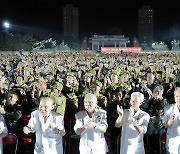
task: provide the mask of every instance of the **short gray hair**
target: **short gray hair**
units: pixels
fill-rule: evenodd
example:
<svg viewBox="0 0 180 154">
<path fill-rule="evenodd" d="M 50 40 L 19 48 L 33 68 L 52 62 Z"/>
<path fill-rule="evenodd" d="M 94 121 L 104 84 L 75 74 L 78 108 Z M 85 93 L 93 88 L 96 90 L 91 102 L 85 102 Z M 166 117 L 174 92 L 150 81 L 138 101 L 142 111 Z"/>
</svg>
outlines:
<svg viewBox="0 0 180 154">
<path fill-rule="evenodd" d="M 133 92 L 131 95 L 131 97 L 135 96 L 139 97 L 140 101 L 143 102 L 144 100 L 144 94 L 143 94 L 139 92 Z"/>
<path fill-rule="evenodd" d="M 55 104 L 53 99 L 49 97 L 41 97 L 40 102 L 40 104 L 46 102 L 50 102 L 53 106 Z"/>
<path fill-rule="evenodd" d="M 84 99 L 85 101 L 86 97 L 91 97 L 96 103 L 97 101 L 97 96 L 95 94 L 89 93 L 85 95 Z"/>
</svg>

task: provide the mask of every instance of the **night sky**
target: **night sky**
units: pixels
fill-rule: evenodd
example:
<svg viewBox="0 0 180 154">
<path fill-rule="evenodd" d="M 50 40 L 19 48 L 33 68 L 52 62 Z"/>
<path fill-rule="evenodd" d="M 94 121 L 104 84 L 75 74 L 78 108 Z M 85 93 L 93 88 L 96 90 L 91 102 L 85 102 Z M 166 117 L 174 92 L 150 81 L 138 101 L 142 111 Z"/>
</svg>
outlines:
<svg viewBox="0 0 180 154">
<path fill-rule="evenodd" d="M 73 5 L 79 8 L 79 29 L 81 37 L 86 36 L 90 36 L 96 34 L 106 34 L 108 29 L 112 27 L 117 27 L 122 28 L 122 31 L 125 36 L 130 37 L 137 36 L 138 14 L 138 8 L 140 8 L 144 5 L 149 5 L 154 8 L 155 14 L 155 23 L 154 27 L 155 31 L 155 37 L 159 38 L 164 37 L 169 30 L 169 27 L 176 23 L 179 23 L 180 19 L 180 12 L 178 8 L 177 0 L 150 0 L 152 1 L 134 0 L 130 1 L 126 0 L 123 1 L 119 0 L 112 0 L 108 1 L 102 0 L 73 0 Z M 8 20 L 12 24 L 12 28 L 21 31 L 34 33 L 38 35 L 47 36 L 57 36 L 62 35 L 62 7 L 67 3 L 71 3 L 70 0 L 16 0 L 10 1 L 1 0 L 0 9 L 0 21 L 2 26 L 3 21 Z"/>
</svg>

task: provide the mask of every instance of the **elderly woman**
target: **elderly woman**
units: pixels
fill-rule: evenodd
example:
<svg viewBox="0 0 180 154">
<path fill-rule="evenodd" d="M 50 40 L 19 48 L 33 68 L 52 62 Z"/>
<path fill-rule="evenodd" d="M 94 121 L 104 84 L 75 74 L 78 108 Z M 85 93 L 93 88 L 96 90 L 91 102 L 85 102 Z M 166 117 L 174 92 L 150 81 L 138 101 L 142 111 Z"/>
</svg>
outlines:
<svg viewBox="0 0 180 154">
<path fill-rule="evenodd" d="M 74 126 L 74 129 L 77 135 L 81 135 L 80 140 L 79 148 L 80 154 L 106 154 L 107 150 L 108 152 L 106 141 L 104 135 L 104 134 L 106 131 L 108 126 L 107 121 L 107 114 L 105 110 L 95 108 L 97 107 L 97 99 L 96 95 L 90 93 L 86 94 L 84 100 L 84 104 L 85 110 L 81 111 L 75 114 L 76 122 Z"/>
</svg>

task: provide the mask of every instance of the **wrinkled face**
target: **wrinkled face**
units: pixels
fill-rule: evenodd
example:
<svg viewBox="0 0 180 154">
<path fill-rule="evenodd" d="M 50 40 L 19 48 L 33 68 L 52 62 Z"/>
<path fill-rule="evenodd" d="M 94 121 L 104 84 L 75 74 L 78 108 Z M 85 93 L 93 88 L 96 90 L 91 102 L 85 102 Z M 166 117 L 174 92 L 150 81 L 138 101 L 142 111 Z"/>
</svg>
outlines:
<svg viewBox="0 0 180 154">
<path fill-rule="evenodd" d="M 135 96 L 131 96 L 130 102 L 130 106 L 135 110 L 137 111 L 139 108 L 139 107 L 142 103 L 138 96 L 134 95 Z"/>
<path fill-rule="evenodd" d="M 97 105 L 97 103 L 95 99 L 89 96 L 86 96 L 84 100 L 84 104 L 85 110 L 89 113 L 93 113 Z"/>
<path fill-rule="evenodd" d="M 180 89 L 179 89 L 175 91 L 174 95 L 174 99 L 177 104 L 180 105 Z"/>
<path fill-rule="evenodd" d="M 54 105 L 52 104 L 53 103 L 47 100 L 43 100 L 45 101 L 40 102 L 39 109 L 40 112 L 43 117 L 48 117 L 49 116 L 51 111 L 54 109 Z"/>
</svg>

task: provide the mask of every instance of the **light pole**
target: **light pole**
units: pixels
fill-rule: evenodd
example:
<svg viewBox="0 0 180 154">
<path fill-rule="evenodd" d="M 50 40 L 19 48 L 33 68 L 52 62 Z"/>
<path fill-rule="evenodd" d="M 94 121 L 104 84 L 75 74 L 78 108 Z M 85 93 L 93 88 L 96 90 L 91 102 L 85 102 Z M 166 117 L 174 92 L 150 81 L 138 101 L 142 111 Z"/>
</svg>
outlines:
<svg viewBox="0 0 180 154">
<path fill-rule="evenodd" d="M 10 23 L 8 22 L 4 22 L 3 26 L 4 26 L 6 32 L 9 33 Z"/>
</svg>

